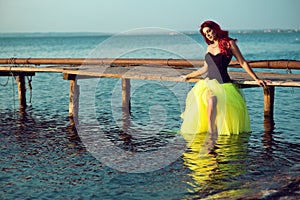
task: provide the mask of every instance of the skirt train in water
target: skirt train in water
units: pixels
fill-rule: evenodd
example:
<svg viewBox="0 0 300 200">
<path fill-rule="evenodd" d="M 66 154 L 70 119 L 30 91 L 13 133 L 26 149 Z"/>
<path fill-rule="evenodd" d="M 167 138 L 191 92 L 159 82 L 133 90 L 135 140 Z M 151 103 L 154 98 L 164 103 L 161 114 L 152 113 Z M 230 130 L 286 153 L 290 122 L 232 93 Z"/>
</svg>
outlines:
<svg viewBox="0 0 300 200">
<path fill-rule="evenodd" d="M 188 94 L 186 100 L 186 106 L 185 110 L 182 114 L 183 121 L 180 132 L 185 135 L 208 132 L 209 128 L 209 123 L 207 115 L 207 105 L 208 100 L 211 96 L 215 96 L 217 99 L 217 110 L 216 121 L 215 123 L 218 131 L 218 135 L 226 135 L 237 134 L 245 132 L 250 132 L 250 120 L 247 107 L 244 98 L 236 84 L 230 83 L 225 83 L 221 84 L 215 79 L 211 80 L 207 78 L 206 79 L 198 81 Z"/>
</svg>

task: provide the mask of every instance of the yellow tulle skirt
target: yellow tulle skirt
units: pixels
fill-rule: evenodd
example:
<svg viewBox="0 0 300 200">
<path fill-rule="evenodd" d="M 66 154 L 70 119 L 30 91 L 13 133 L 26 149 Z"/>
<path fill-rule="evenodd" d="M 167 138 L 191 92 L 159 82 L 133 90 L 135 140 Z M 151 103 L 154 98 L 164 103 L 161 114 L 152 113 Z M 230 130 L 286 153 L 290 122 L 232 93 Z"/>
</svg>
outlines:
<svg viewBox="0 0 300 200">
<path fill-rule="evenodd" d="M 218 135 L 226 135 L 237 134 L 245 132 L 250 132 L 250 120 L 247 107 L 245 101 L 241 92 L 236 84 L 231 83 L 227 83 L 221 84 L 215 79 L 211 80 L 207 78 L 206 79 L 198 81 L 188 94 L 186 100 L 185 110 L 181 116 L 183 120 L 181 127 L 180 132 L 185 135 L 192 135 L 198 133 L 208 132 L 209 124 L 207 113 L 208 100 L 211 96 L 215 96 L 217 99 L 217 105 L 216 126 L 218 131 Z"/>
</svg>

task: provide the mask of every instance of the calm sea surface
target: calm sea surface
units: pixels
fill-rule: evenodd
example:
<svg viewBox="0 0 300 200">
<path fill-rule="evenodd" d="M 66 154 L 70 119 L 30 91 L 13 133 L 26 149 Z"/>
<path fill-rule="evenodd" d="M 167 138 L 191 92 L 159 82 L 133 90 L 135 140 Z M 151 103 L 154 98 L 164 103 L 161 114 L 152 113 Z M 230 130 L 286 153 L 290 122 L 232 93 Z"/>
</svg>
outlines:
<svg viewBox="0 0 300 200">
<path fill-rule="evenodd" d="M 269 131 L 264 128 L 263 105 L 263 89 L 253 88 L 243 90 L 250 114 L 252 133 L 229 137 L 220 137 L 213 152 L 208 155 L 206 147 L 206 135 L 195 135 L 193 142 L 189 144 L 177 133 L 181 123 L 180 115 L 184 108 L 185 96 L 194 84 L 154 81 L 131 80 L 131 118 L 121 115 L 121 83 L 119 79 L 88 79 L 78 80 L 80 91 L 79 119 L 76 123 L 68 118 L 69 82 L 64 80 L 61 74 L 37 73 L 32 79 L 32 98 L 30 103 L 30 93 L 27 89 L 27 102 L 29 106 L 25 113 L 18 112 L 18 98 L 15 78 L 0 77 L 0 171 L 0 199 L 198 199 L 205 198 L 212 199 L 279 198 L 298 199 L 300 195 L 300 134 L 299 127 L 300 115 L 300 88 L 275 87 L 275 130 Z M 118 35 L 80 34 L 71 33 L 62 34 L 0 34 L 0 58 L 66 57 L 71 58 L 82 57 L 169 58 L 204 59 L 205 46 L 199 33 L 175 34 L 142 34 L 138 35 L 129 32 Z M 300 32 L 292 31 L 271 32 L 250 31 L 246 32 L 233 32 L 230 36 L 238 39 L 238 44 L 245 58 L 249 60 L 278 59 L 300 60 Z M 291 73 L 300 73 L 295 70 Z"/>
</svg>

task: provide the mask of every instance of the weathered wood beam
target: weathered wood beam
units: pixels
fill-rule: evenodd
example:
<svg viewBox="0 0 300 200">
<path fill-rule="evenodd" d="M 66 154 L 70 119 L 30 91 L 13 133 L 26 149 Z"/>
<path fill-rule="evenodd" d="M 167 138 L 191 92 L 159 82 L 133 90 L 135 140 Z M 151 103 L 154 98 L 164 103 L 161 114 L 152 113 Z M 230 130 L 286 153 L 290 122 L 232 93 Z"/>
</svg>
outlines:
<svg viewBox="0 0 300 200">
<path fill-rule="evenodd" d="M 253 61 L 249 60 L 247 61 L 252 68 L 257 68 L 274 69 L 300 69 L 300 61 L 296 60 L 257 60 Z M 236 68 L 241 68 L 241 67 L 236 60 L 234 60 L 230 62 L 229 67 Z"/>
<path fill-rule="evenodd" d="M 62 65 L 126 65 L 154 65 L 173 66 L 190 67 L 199 66 L 203 66 L 204 60 L 194 59 L 184 60 L 186 59 L 156 59 L 134 58 L 0 58 L 0 64 L 5 64 L 9 65 L 16 64 L 46 65 L 48 64 L 53 65 L 57 64 Z M 249 60 L 248 62 L 252 68 L 258 68 L 281 69 L 300 69 L 300 61 L 296 60 L 259 60 L 253 61 Z M 230 62 L 230 67 L 236 67 L 241 68 L 237 61 L 234 60 Z"/>
<path fill-rule="evenodd" d="M 0 64 L 24 64 L 45 65 L 49 65 L 49 64 L 53 65 L 57 64 L 64 65 L 145 65 L 150 64 L 154 65 L 175 66 L 202 66 L 204 62 L 203 60 L 198 60 L 190 59 L 192 60 L 176 59 L 157 59 L 135 58 L 13 58 L 15 59 L 7 58 L 0 58 Z"/>
<path fill-rule="evenodd" d="M 182 81 L 179 74 L 186 74 L 191 72 L 196 69 L 173 69 L 171 70 L 165 67 L 153 66 L 149 67 L 143 66 L 121 67 L 122 66 L 114 67 L 105 67 L 101 66 L 95 67 L 85 67 L 79 71 L 77 67 L 76 70 L 60 68 L 48 68 L 40 67 L 36 68 L 16 67 L 7 67 L 0 67 L 0 74 L 4 72 L 8 75 L 10 71 L 15 74 L 16 72 L 21 74 L 21 72 L 27 73 L 31 72 L 34 73 L 41 72 L 60 73 L 69 74 L 64 76 L 71 76 L 69 77 L 76 76 L 78 80 L 79 78 L 93 78 L 100 77 L 117 78 L 134 79 L 147 80 L 170 81 Z M 257 72 L 258 77 L 263 79 L 267 79 L 272 81 L 269 85 L 273 86 L 296 87 L 300 87 L 300 74 L 291 74 L 275 73 Z M 230 76 L 234 82 L 243 85 L 258 85 L 246 72 L 229 72 Z M 191 82 L 195 82 L 199 81 L 202 77 L 195 77 L 186 81 Z M 70 78 L 64 78 L 68 80 Z"/>
</svg>

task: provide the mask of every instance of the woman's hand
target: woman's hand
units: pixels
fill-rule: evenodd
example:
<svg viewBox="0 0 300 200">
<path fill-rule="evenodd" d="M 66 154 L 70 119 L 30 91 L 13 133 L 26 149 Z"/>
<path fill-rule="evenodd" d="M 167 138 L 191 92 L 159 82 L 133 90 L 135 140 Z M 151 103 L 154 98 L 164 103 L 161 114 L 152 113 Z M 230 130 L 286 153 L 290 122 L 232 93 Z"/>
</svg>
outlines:
<svg viewBox="0 0 300 200">
<path fill-rule="evenodd" d="M 256 82 L 257 82 L 259 86 L 264 87 L 266 87 L 268 83 L 272 83 L 271 82 L 270 80 L 265 80 L 257 79 Z"/>
</svg>

